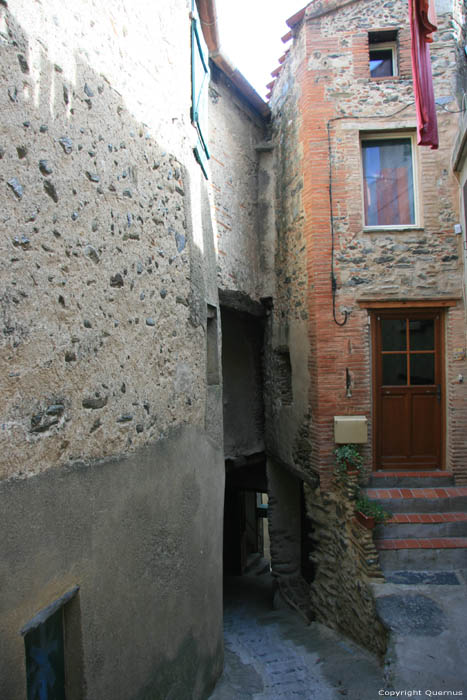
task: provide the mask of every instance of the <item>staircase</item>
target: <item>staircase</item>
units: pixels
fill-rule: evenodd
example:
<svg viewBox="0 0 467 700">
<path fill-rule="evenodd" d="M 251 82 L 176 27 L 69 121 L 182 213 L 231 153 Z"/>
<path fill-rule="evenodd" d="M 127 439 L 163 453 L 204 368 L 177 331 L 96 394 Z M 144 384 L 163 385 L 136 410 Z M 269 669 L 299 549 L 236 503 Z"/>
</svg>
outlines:
<svg viewBox="0 0 467 700">
<path fill-rule="evenodd" d="M 373 472 L 366 494 L 392 514 L 391 519 L 373 531 L 385 582 L 371 584 L 378 614 L 390 633 L 390 642 L 385 660 L 387 677 L 399 687 L 442 690 L 452 688 L 467 690 L 467 668 L 465 664 L 467 647 L 467 487 L 456 487 L 452 474 L 442 471 Z"/>
<path fill-rule="evenodd" d="M 369 486 L 366 490 L 367 496 L 392 513 L 392 518 L 375 530 L 375 543 L 379 553 L 381 567 L 387 580 L 396 572 L 419 572 L 452 571 L 458 569 L 467 569 L 467 487 L 455 487 L 452 474 L 442 471 L 378 472 L 372 474 Z"/>
</svg>

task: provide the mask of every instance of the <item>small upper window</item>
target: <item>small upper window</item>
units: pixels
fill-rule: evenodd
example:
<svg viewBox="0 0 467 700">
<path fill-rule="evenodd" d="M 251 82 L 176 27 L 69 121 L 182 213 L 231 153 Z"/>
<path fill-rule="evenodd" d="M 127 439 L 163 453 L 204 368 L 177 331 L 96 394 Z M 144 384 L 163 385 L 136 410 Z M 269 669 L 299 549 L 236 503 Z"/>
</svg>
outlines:
<svg viewBox="0 0 467 700">
<path fill-rule="evenodd" d="M 389 77 L 398 75 L 397 58 L 397 45 L 396 40 L 397 32 L 393 31 L 383 31 L 381 32 L 371 32 L 369 35 L 369 53 L 370 75 L 373 78 Z"/>
<path fill-rule="evenodd" d="M 383 226 L 398 227 L 413 226 L 417 224 L 416 217 L 415 172 L 413 157 L 413 140 L 411 135 L 404 136 L 390 135 L 374 135 L 362 139 L 363 186 L 364 194 L 365 227 L 379 227 Z"/>
</svg>

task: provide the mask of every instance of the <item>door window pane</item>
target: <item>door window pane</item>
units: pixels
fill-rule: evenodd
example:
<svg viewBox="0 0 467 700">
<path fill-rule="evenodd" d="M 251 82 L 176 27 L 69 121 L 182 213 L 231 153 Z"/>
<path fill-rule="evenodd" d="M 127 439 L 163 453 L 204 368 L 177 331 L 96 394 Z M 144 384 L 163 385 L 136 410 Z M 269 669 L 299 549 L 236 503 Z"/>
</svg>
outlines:
<svg viewBox="0 0 467 700">
<path fill-rule="evenodd" d="M 389 355 L 382 355 L 383 385 L 396 385 L 398 386 L 407 384 L 407 354 L 391 354 Z"/>
<path fill-rule="evenodd" d="M 381 325 L 382 351 L 406 350 L 406 323 L 405 319 L 381 319 Z"/>
<path fill-rule="evenodd" d="M 412 385 L 433 385 L 435 382 L 435 369 L 434 354 L 410 354 L 410 379 Z"/>
<path fill-rule="evenodd" d="M 364 188 L 365 226 L 392 226 L 411 225 L 415 224 L 414 182 L 413 173 L 411 138 L 396 138 L 394 139 L 374 139 L 362 141 Z"/>
<path fill-rule="evenodd" d="M 409 322 L 410 334 L 410 350 L 434 350 L 434 319 L 420 319 L 418 320 L 412 320 Z"/>
</svg>

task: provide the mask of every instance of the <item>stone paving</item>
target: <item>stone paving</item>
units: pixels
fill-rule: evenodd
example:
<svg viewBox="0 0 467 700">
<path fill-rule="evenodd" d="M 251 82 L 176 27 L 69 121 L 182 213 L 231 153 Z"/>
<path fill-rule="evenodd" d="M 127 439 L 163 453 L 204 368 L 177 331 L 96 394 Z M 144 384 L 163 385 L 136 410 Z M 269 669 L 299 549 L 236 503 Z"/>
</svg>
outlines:
<svg viewBox="0 0 467 700">
<path fill-rule="evenodd" d="M 382 668 L 374 657 L 342 636 L 315 622 L 308 624 L 294 611 L 288 609 L 272 610 L 272 582 L 270 574 L 259 576 L 247 576 L 229 579 L 225 586 L 225 662 L 224 673 L 209 700 L 283 700 L 287 699 L 318 700 L 377 700 L 385 686 Z"/>
</svg>

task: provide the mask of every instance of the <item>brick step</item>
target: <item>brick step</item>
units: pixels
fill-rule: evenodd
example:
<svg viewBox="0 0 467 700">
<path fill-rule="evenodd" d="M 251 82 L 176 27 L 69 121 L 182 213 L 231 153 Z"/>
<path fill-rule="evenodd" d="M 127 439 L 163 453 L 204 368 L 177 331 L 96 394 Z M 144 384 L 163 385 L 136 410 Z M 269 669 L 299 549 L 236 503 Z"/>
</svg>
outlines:
<svg viewBox="0 0 467 700">
<path fill-rule="evenodd" d="M 452 537 L 450 538 L 423 538 L 401 539 L 381 539 L 375 540 L 375 544 L 378 550 L 414 549 L 463 549 L 467 550 L 467 537 Z"/>
<path fill-rule="evenodd" d="M 366 494 L 370 499 L 380 503 L 382 507 L 393 513 L 429 513 L 452 512 L 467 512 L 467 487 L 443 487 L 439 488 L 371 488 L 365 489 Z"/>
<path fill-rule="evenodd" d="M 379 553 L 380 564 L 383 572 L 399 569 L 418 571 L 423 570 L 437 571 L 451 569 L 467 569 L 467 537 L 447 537 L 445 538 L 383 539 L 376 540 L 375 543 Z"/>
<path fill-rule="evenodd" d="M 449 537 L 467 537 L 467 513 L 447 512 L 449 513 L 397 513 L 383 525 L 378 525 L 375 529 L 374 533 L 376 539 L 407 539 Z"/>
<path fill-rule="evenodd" d="M 393 488 L 404 487 L 406 488 L 417 487 L 425 488 L 432 487 L 454 486 L 454 478 L 452 472 L 442 471 L 376 471 L 371 474 L 369 481 L 369 486 L 373 488 Z"/>
</svg>

